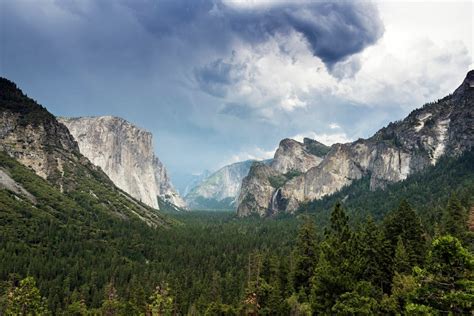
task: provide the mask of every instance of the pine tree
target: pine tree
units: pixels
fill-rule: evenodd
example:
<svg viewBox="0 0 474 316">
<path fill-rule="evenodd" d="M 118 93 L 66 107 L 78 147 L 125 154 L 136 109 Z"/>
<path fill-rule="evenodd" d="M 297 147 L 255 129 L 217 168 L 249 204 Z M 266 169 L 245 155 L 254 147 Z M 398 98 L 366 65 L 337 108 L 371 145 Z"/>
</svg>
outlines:
<svg viewBox="0 0 474 316">
<path fill-rule="evenodd" d="M 348 218 L 341 206 L 338 202 L 332 211 L 329 229 L 326 230 L 326 239 L 321 244 L 321 248 L 319 260 L 317 264 L 312 282 L 311 304 L 314 312 L 319 313 L 332 313 L 332 308 L 341 295 L 347 292 L 351 292 L 356 282 L 356 275 L 360 273 L 359 266 L 352 250 L 355 246 L 356 247 L 352 232 L 348 225 Z"/>
<path fill-rule="evenodd" d="M 6 310 L 6 315 L 45 315 L 49 314 L 46 306 L 45 299 L 41 297 L 40 291 L 36 286 L 36 280 L 32 277 L 27 277 L 20 281 L 18 286 L 13 286 L 10 290 L 8 294 L 8 298 Z"/>
<path fill-rule="evenodd" d="M 349 219 L 344 210 L 340 202 L 337 202 L 335 205 L 331 214 L 330 223 L 330 227 L 329 231 L 326 231 L 326 235 L 332 236 L 337 240 L 341 242 L 346 242 L 352 237 L 352 233 L 349 227 Z"/>
<path fill-rule="evenodd" d="M 414 310 L 434 310 L 439 313 L 446 314 L 450 313 L 458 315 L 471 314 L 474 306 L 474 280 L 473 276 L 474 264 L 474 257 L 469 251 L 462 247 L 461 242 L 456 238 L 448 235 L 438 238 L 433 241 L 432 246 L 427 259 L 427 265 L 425 269 L 417 269 L 415 275 L 418 285 L 412 296 L 411 303 L 408 308 Z"/>
<path fill-rule="evenodd" d="M 426 250 L 424 234 L 420 219 L 416 213 L 406 201 L 402 199 L 402 201 L 397 209 L 389 214 L 386 219 L 384 224 L 385 230 L 385 235 L 390 244 L 392 249 L 391 252 L 392 256 L 395 256 L 396 246 L 400 237 L 402 240 L 409 258 L 409 262 L 410 266 L 419 265 L 423 262 Z"/>
<path fill-rule="evenodd" d="M 461 203 L 455 194 L 452 194 L 449 200 L 448 199 L 448 204 L 443 217 L 443 230 L 445 234 L 449 234 L 453 236 L 462 240 L 465 236 L 467 231 L 467 211 L 462 207 Z"/>
<path fill-rule="evenodd" d="M 164 283 L 158 286 L 157 286 L 152 296 L 150 297 L 151 303 L 149 306 L 150 315 L 155 316 L 168 316 L 173 314 L 173 299 L 170 294 L 170 290 L 168 284 Z"/>
<path fill-rule="evenodd" d="M 112 282 L 110 282 L 106 287 L 105 292 L 105 296 L 106 296 L 101 308 L 102 314 L 106 316 L 111 316 L 120 315 L 123 307 L 124 307 L 117 294 L 117 290 Z"/>
<path fill-rule="evenodd" d="M 295 264 L 293 274 L 293 285 L 296 292 L 303 291 L 306 296 L 309 295 L 310 281 L 313 275 L 315 266 L 318 258 L 317 253 L 316 231 L 314 223 L 309 217 L 307 217 L 298 234 L 296 245 L 294 252 Z"/>
<path fill-rule="evenodd" d="M 387 278 L 389 274 L 391 262 L 390 247 L 384 236 L 383 232 L 380 227 L 376 225 L 372 218 L 369 218 L 358 235 L 359 260 L 361 267 L 361 279 L 371 282 L 375 286 L 380 287 L 383 291 L 388 292 L 391 284 L 391 279 Z"/>
<path fill-rule="evenodd" d="M 407 252 L 402 239 L 399 235 L 398 239 L 393 262 L 393 269 L 395 273 L 404 274 L 408 274 L 411 272 L 411 268 L 410 259 Z"/>
</svg>

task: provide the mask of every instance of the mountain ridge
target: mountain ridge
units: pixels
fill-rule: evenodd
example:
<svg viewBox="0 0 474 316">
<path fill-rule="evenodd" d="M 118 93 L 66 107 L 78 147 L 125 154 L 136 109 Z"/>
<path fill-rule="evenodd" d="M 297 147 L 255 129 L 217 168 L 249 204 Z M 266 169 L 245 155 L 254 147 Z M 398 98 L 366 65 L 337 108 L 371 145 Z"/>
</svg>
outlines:
<svg viewBox="0 0 474 316">
<path fill-rule="evenodd" d="M 268 190 L 260 191 L 261 194 L 254 194 L 253 200 L 260 201 L 256 211 L 246 197 L 241 195 L 237 213 L 240 217 L 256 213 L 261 216 L 272 215 L 280 212 L 294 213 L 302 203 L 317 199 L 336 192 L 353 181 L 370 174 L 370 190 L 385 187 L 387 183 L 397 182 L 405 179 L 409 174 L 423 170 L 426 166 L 433 165 L 443 155 L 457 155 L 474 146 L 474 72 L 470 71 L 463 82 L 451 95 L 412 111 L 405 119 L 392 123 L 382 128 L 371 137 L 344 144 L 333 145 L 320 164 L 309 169 L 304 173 L 289 180 L 269 194 Z M 257 173 L 252 180 L 247 179 L 246 183 L 252 183 L 254 192 L 260 181 L 267 189 L 266 179 L 259 179 Z M 244 184 L 241 192 L 247 192 Z"/>
<path fill-rule="evenodd" d="M 125 192 L 116 187 L 106 174 L 102 170 L 91 163 L 87 158 L 80 154 L 78 144 L 65 126 L 57 121 L 55 117 L 35 101 L 27 96 L 12 81 L 0 77 L 0 143 L 0 151 L 38 176 L 49 183 L 52 187 L 46 190 L 58 190 L 52 194 L 64 199 L 74 201 L 86 210 L 92 210 L 123 219 L 138 218 L 153 227 L 167 225 L 167 219 L 155 210 L 134 199 Z M 15 179 L 9 170 L 13 165 L 4 159 L 6 165 L 2 165 L 4 187 L 7 187 L 6 182 L 10 182 L 9 187 L 16 186 L 18 191 L 20 187 L 24 187 L 21 181 L 24 178 Z M 29 199 L 33 206 L 35 202 Z M 53 209 L 55 204 L 51 201 Z"/>
<path fill-rule="evenodd" d="M 81 153 L 102 169 L 112 180 L 116 185 L 137 199 L 154 208 L 159 208 L 157 196 L 181 208 L 185 208 L 185 203 L 174 188 L 166 169 L 154 152 L 153 143 L 153 135 L 148 131 L 122 118 L 115 116 L 87 116 L 89 117 L 59 118 L 59 121 L 65 125 L 78 142 Z"/>
</svg>

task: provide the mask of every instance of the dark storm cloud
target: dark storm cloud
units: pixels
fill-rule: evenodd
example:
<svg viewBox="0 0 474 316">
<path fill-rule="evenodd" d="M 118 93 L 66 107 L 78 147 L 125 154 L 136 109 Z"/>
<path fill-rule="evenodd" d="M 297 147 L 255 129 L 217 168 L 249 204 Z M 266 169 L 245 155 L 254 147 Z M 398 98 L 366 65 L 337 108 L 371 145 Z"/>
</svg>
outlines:
<svg viewBox="0 0 474 316">
<path fill-rule="evenodd" d="M 277 36 L 296 32 L 307 41 L 312 53 L 333 68 L 377 40 L 383 30 L 377 11 L 372 5 L 354 2 L 336 2 L 328 5 L 320 2 L 278 2 L 250 8 L 229 6 L 222 0 L 35 0 L 0 0 L 0 75 L 16 81 L 23 90 L 38 100 L 55 114 L 64 116 L 109 115 L 121 116 L 153 132 L 158 154 L 172 172 L 179 170 L 192 171 L 215 167 L 224 159 L 249 146 L 257 145 L 270 150 L 283 138 L 324 123 L 327 118 L 320 109 L 289 120 L 288 113 L 280 113 L 271 121 L 261 121 L 258 110 L 247 100 L 217 99 L 213 96 L 224 96 L 241 80 L 253 76 L 251 67 L 231 56 L 240 43 L 250 48 Z"/>
<path fill-rule="evenodd" d="M 221 0 L 163 1 L 154 0 L 130 1 L 125 2 L 135 13 L 139 21 L 151 32 L 160 37 L 174 36 L 178 34 L 183 35 L 191 41 L 202 41 L 213 44 L 217 48 L 226 48 L 233 40 L 241 40 L 251 43 L 259 43 L 277 34 L 286 34 L 290 32 L 298 32 L 306 39 L 313 54 L 318 57 L 330 68 L 335 64 L 373 44 L 382 36 L 384 29 L 377 10 L 371 3 L 355 1 L 337 1 L 331 2 L 309 1 L 287 1 L 269 2 L 265 5 L 255 6 L 251 8 L 228 5 Z"/>
<path fill-rule="evenodd" d="M 195 68 L 194 75 L 201 89 L 212 95 L 221 97 L 225 96 L 227 88 L 233 84 L 237 83 L 242 77 L 242 73 L 245 69 L 245 65 L 228 63 L 220 58 L 204 66 Z"/>
</svg>

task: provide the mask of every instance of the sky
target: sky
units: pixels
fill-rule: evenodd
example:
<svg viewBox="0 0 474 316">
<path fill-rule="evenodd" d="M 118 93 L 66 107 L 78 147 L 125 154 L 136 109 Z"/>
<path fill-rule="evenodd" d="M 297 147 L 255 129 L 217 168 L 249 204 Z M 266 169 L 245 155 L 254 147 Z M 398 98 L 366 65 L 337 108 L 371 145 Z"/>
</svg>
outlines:
<svg viewBox="0 0 474 316">
<path fill-rule="evenodd" d="M 271 158 L 281 139 L 311 137 L 327 144 L 346 142 L 370 135 L 389 122 L 401 119 L 414 109 L 449 94 L 460 84 L 468 70 L 473 68 L 473 27 L 474 7 L 472 1 L 347 1 L 265 0 L 0 0 L 0 75 L 16 82 L 23 91 L 58 116 L 84 116 L 113 115 L 122 117 L 153 133 L 156 152 L 176 181 L 186 175 L 219 168 L 226 164 L 249 159 Z"/>
</svg>

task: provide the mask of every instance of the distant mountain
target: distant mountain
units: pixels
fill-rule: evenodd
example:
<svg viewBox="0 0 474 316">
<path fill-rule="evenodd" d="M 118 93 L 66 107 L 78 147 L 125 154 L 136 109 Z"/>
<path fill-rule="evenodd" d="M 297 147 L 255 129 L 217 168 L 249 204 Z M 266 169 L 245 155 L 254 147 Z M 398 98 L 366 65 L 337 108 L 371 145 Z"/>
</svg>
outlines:
<svg viewBox="0 0 474 316">
<path fill-rule="evenodd" d="M 225 166 L 208 176 L 199 183 L 185 196 L 185 200 L 189 208 L 194 209 L 235 209 L 236 198 L 238 197 L 242 180 L 248 173 L 251 166 L 254 161 L 252 160 L 248 160 L 246 161 L 240 162 Z"/>
<path fill-rule="evenodd" d="M 153 142 L 151 133 L 136 126 L 121 118 L 109 116 L 96 117 L 61 118 L 58 120 L 67 127 L 78 143 L 80 152 L 103 170 L 117 186 L 137 199 L 154 208 L 159 208 L 158 197 L 181 208 L 185 208 L 185 203 L 174 188 L 166 169 L 154 153 Z"/>
<path fill-rule="evenodd" d="M 204 170 L 203 172 L 195 174 L 187 173 L 177 173 L 173 174 L 173 182 L 181 196 L 185 197 L 192 189 L 198 185 L 213 173 L 208 170 Z"/>
<path fill-rule="evenodd" d="M 8 203 L 8 207 L 3 205 L 2 209 L 14 209 L 16 205 L 24 208 L 25 213 L 30 208 L 34 214 L 29 217 L 44 216 L 61 221 L 65 219 L 88 221 L 89 225 L 100 218 L 121 219 L 126 220 L 139 219 L 151 226 L 160 226 L 167 225 L 167 219 L 159 212 L 136 200 L 128 194 L 116 187 L 106 174 L 80 153 L 78 145 L 66 127 L 44 108 L 22 93 L 13 82 L 0 77 L 0 152 L 1 156 L 0 171 L 0 189 L 6 190 L 2 203 Z"/>
<path fill-rule="evenodd" d="M 254 166 L 243 181 L 237 213 L 240 217 L 256 213 L 261 216 L 272 215 L 282 212 L 293 213 L 305 202 L 319 199 L 337 192 L 354 181 L 363 178 L 368 178 L 370 189 L 375 190 L 405 179 L 409 176 L 437 163 L 441 156 L 457 157 L 474 146 L 474 71 L 470 71 L 461 85 L 453 94 L 414 111 L 403 120 L 392 123 L 381 129 L 372 137 L 345 144 L 334 144 L 320 163 L 295 176 L 289 177 L 284 181 L 279 181 L 274 171 L 259 165 Z M 287 159 L 287 165 L 298 165 L 300 160 L 305 160 L 306 153 L 299 153 Z"/>
</svg>

